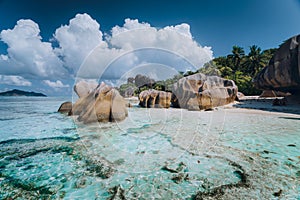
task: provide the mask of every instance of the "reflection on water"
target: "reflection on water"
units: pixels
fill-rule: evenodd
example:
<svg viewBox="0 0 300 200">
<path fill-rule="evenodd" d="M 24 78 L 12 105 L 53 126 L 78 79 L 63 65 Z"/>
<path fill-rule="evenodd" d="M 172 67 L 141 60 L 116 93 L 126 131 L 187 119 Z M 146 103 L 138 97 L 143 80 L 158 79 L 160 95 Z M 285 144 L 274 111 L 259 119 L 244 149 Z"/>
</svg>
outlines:
<svg viewBox="0 0 300 200">
<path fill-rule="evenodd" d="M 211 112 L 196 112 L 177 109 L 144 109 L 136 107 L 129 108 L 129 116 L 125 121 L 118 123 L 92 124 L 88 126 L 78 123 L 74 123 L 72 119 L 64 115 L 54 112 L 59 106 L 62 99 L 54 98 L 11 100 L 7 99 L 2 100 L 0 109 L 6 112 L 7 119 L 0 121 L 1 140 L 0 145 L 0 199 L 57 198 L 76 199 L 180 199 L 273 199 L 279 197 L 285 199 L 299 199 L 300 187 L 300 154 L 299 150 L 300 142 L 300 123 L 293 119 L 300 117 L 296 115 L 281 114 L 253 113 L 236 109 L 221 109 Z M 6 111 L 3 107 L 9 107 Z"/>
</svg>

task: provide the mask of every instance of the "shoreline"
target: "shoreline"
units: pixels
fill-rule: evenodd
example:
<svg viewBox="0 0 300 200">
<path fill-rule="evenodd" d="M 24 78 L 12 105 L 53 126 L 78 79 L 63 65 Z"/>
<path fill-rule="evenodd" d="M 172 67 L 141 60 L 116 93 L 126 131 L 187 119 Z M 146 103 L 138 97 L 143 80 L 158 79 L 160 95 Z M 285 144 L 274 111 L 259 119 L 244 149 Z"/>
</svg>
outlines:
<svg viewBox="0 0 300 200">
<path fill-rule="evenodd" d="M 300 115 L 300 104 L 294 101 L 287 100 L 286 105 L 273 105 L 273 101 L 277 99 L 283 99 L 283 97 L 268 97 L 250 96 L 246 96 L 242 98 L 241 97 L 240 101 L 232 103 L 232 107 L 237 108 L 253 110 L 258 110 L 267 112 L 280 113 L 289 114 Z"/>
<path fill-rule="evenodd" d="M 275 98 L 276 99 L 281 99 L 284 97 L 268 97 L 250 96 L 246 96 L 242 98 L 241 97 L 240 101 L 235 101 L 232 103 L 222 106 L 213 108 L 214 111 L 220 109 L 233 110 L 231 111 L 237 112 L 235 111 L 240 111 L 258 114 L 265 114 L 270 113 L 268 114 L 289 115 L 293 115 L 297 116 L 300 115 L 300 104 L 298 104 L 294 102 L 287 102 L 287 105 L 277 106 L 272 105 Z M 128 98 L 125 98 L 126 102 L 131 104 L 133 106 L 138 106 L 139 101 L 137 97 L 132 97 Z M 208 111 L 200 110 L 202 111 L 194 111 L 197 112 L 210 112 Z M 171 107 L 167 109 L 182 109 L 180 108 L 175 108 Z M 189 112 L 194 112 L 189 110 L 185 109 L 183 109 Z M 154 109 L 156 108 L 152 108 L 150 109 Z M 162 108 L 157 108 L 160 109 Z"/>
</svg>

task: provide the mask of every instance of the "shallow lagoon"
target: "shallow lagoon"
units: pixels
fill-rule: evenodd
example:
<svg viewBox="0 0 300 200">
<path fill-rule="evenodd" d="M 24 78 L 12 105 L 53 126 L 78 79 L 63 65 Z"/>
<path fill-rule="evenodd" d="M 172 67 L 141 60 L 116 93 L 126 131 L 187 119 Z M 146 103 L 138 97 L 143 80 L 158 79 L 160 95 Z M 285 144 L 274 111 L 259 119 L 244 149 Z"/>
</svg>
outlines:
<svg viewBox="0 0 300 200">
<path fill-rule="evenodd" d="M 222 107 L 214 111 L 199 112 L 176 109 L 145 109 L 137 107 L 129 108 L 129 116 L 125 121 L 118 123 L 93 124 L 88 126 L 78 123 L 71 118 L 56 112 L 59 106 L 65 99 L 61 98 L 51 98 L 8 97 L 1 98 L 0 139 L 0 198 L 33 199 L 37 198 L 94 199 L 201 199 L 300 199 L 300 193 L 300 115 Z"/>
</svg>

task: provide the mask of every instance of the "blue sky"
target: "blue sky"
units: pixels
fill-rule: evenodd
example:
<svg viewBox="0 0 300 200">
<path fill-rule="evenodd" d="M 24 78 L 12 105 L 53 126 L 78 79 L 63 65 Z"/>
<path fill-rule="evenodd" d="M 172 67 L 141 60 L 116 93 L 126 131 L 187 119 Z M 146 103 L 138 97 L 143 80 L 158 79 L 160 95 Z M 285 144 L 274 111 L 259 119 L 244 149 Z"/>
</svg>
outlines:
<svg viewBox="0 0 300 200">
<path fill-rule="evenodd" d="M 108 36 L 112 36 L 112 28 L 116 26 L 121 28 L 126 26 L 124 21 L 127 17 L 132 20 L 137 19 L 139 23 L 144 22 L 159 30 L 169 26 L 174 27 L 181 24 L 189 24 L 188 28 L 184 25 L 173 29 L 179 30 L 191 35 L 192 39 L 203 47 L 206 46 L 210 47 L 214 57 L 229 54 L 233 45 L 238 45 L 244 47 L 246 51 L 249 46 L 255 44 L 264 49 L 276 47 L 290 37 L 300 33 L 300 0 L 251 0 L 245 1 L 234 0 L 220 1 L 214 0 L 184 1 L 180 0 L 164 1 L 120 1 L 103 0 L 99 1 L 80 0 L 74 1 L 42 0 L 44 1 L 32 0 L 17 1 L 13 0 L 0 0 L 0 31 L 11 29 L 11 31 L 20 19 L 29 19 L 38 25 L 38 33 L 42 38 L 40 42 L 52 44 L 52 49 L 45 50 L 46 53 L 53 50 L 53 56 L 64 57 L 73 57 L 78 54 L 70 55 L 61 53 L 68 51 L 68 45 L 63 46 L 67 40 L 62 29 L 60 39 L 59 34 L 53 39 L 57 29 L 64 25 L 68 26 L 77 13 L 86 13 L 99 24 L 101 33 L 96 33 L 93 27 L 98 27 L 95 23 L 92 28 L 93 34 L 86 34 L 97 41 Z M 3 64 L 0 60 L 0 90 L 15 88 L 30 90 L 41 91 L 50 95 L 60 95 L 71 90 L 76 72 L 81 64 L 80 55 L 77 60 L 61 61 L 53 57 L 47 69 L 51 74 L 33 73 L 35 69 L 25 70 L 30 61 L 22 65 L 23 58 L 16 62 L 12 59 L 18 58 L 23 55 L 36 56 L 27 52 L 22 49 L 22 53 L 17 52 L 20 47 L 16 47 L 13 39 L 18 37 L 18 33 L 13 37 L 8 34 L 1 37 L 0 46 Z M 124 42 L 116 41 L 107 42 L 108 45 L 123 46 Z M 65 76 L 58 77 L 54 71 L 64 69 Z M 61 69 L 51 68 L 55 62 L 59 63 L 54 66 L 61 65 Z M 10 67 L 9 64 L 16 64 L 20 65 L 9 69 L 1 69 Z M 130 27 L 135 22 L 131 21 L 126 24 Z M 45 53 L 38 53 L 42 60 Z M 27 48 L 31 48 L 32 43 L 28 43 Z M 7 49 L 12 46 L 10 54 Z M 40 47 L 35 51 L 43 51 Z M 29 22 L 29 26 L 36 26 Z M 27 22 L 21 24 L 28 26 Z M 200 55 L 195 52 L 195 56 Z M 73 64 L 75 67 L 68 66 Z M 90 19 L 84 18 L 90 22 Z"/>
</svg>

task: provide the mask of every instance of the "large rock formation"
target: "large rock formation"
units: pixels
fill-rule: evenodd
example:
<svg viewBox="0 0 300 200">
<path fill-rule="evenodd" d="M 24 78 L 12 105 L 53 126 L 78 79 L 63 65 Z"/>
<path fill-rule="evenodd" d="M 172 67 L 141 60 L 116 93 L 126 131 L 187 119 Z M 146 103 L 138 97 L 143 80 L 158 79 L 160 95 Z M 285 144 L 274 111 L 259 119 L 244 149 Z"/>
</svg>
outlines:
<svg viewBox="0 0 300 200">
<path fill-rule="evenodd" d="M 135 80 L 134 78 L 135 84 L 136 86 L 140 88 L 140 87 L 145 86 L 150 87 L 150 89 L 155 82 L 155 80 L 148 77 L 144 75 L 138 74 L 137 76 L 136 74 Z"/>
<path fill-rule="evenodd" d="M 74 85 L 74 90 L 76 94 L 80 97 L 84 97 L 85 96 L 94 90 L 98 85 L 99 84 L 95 82 L 91 82 L 83 81 L 84 80 L 80 81 Z"/>
<path fill-rule="evenodd" d="M 208 76 L 198 73 L 193 75 L 182 78 L 178 82 L 173 85 L 173 91 L 172 98 L 171 102 L 174 107 L 186 108 L 191 110 L 195 110 L 210 109 L 214 107 L 225 105 L 230 103 L 234 101 L 236 97 L 238 90 L 237 86 L 235 85 L 234 81 L 225 79 L 215 76 Z"/>
<path fill-rule="evenodd" d="M 138 104 L 142 107 L 155 108 L 169 108 L 171 103 L 171 94 L 170 92 L 160 91 L 152 89 L 151 90 L 147 90 L 143 91 L 139 94 L 139 99 L 140 103 Z"/>
<path fill-rule="evenodd" d="M 282 44 L 272 58 L 269 63 L 254 79 L 254 84 L 258 89 L 265 90 L 275 90 L 294 93 L 299 93 L 300 89 L 300 44 L 299 46 L 300 40 L 300 35 L 291 38 Z"/>
<path fill-rule="evenodd" d="M 123 97 L 119 93 L 117 90 L 101 82 L 95 89 L 87 91 L 85 96 L 81 96 L 84 92 L 79 95 L 80 97 L 75 104 L 74 104 L 70 113 L 74 115 L 79 115 L 78 120 L 85 123 L 96 122 L 102 122 L 117 121 L 124 120 L 128 114 L 125 101 Z M 77 88 L 76 84 L 74 88 Z M 82 84 L 82 82 L 79 83 Z"/>
<path fill-rule="evenodd" d="M 66 102 L 62 103 L 58 110 L 58 112 L 63 113 L 69 113 L 72 109 L 72 102 Z"/>
</svg>

